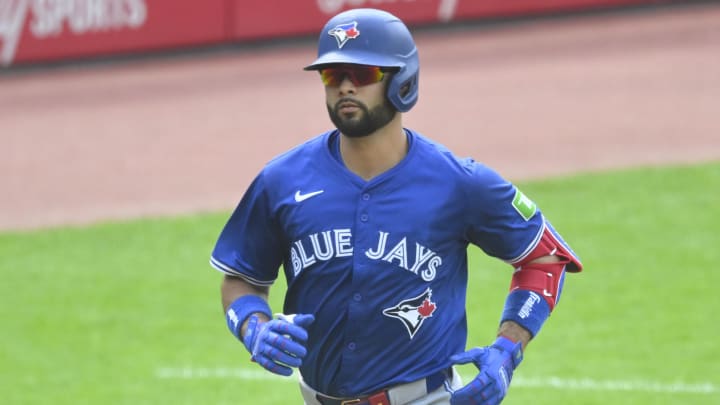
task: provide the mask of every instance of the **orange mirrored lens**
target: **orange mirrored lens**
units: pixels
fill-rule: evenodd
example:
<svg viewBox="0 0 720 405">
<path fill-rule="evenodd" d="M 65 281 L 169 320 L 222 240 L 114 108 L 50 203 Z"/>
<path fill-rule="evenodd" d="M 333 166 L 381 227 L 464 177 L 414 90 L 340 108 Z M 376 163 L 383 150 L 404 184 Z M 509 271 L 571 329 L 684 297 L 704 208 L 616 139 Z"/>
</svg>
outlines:
<svg viewBox="0 0 720 405">
<path fill-rule="evenodd" d="M 331 68 L 320 69 L 321 80 L 325 86 L 339 86 L 346 77 L 356 86 L 363 86 L 379 82 L 383 79 L 384 74 L 380 67 L 331 67 Z"/>
</svg>

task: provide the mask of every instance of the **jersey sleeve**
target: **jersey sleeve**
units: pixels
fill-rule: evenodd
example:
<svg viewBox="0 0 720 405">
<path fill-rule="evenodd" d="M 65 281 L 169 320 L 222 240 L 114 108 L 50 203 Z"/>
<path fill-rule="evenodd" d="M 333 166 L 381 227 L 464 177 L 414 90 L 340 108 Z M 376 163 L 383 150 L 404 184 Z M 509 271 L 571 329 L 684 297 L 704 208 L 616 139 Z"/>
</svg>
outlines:
<svg viewBox="0 0 720 405">
<path fill-rule="evenodd" d="M 272 284 L 277 277 L 283 254 L 281 241 L 282 237 L 273 212 L 263 173 L 259 174 L 249 187 L 224 227 L 216 243 L 211 256 L 210 262 L 213 267 L 226 274 L 240 277 L 252 284 L 260 286 L 267 286 Z"/>
<path fill-rule="evenodd" d="M 468 182 L 465 186 L 467 207 L 466 211 L 468 228 L 466 235 L 468 240 L 489 255 L 510 263 L 516 262 L 528 254 L 541 238 L 544 227 L 544 219 L 538 207 L 514 185 L 502 177 L 495 171 L 479 163 L 470 160 L 465 164 L 468 171 Z"/>
</svg>

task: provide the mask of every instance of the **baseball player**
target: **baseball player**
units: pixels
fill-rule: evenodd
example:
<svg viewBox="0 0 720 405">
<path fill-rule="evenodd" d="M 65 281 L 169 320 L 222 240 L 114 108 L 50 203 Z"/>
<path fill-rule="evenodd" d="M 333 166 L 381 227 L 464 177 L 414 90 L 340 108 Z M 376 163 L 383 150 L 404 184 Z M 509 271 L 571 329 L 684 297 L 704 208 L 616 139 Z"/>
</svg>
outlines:
<svg viewBox="0 0 720 405">
<path fill-rule="evenodd" d="M 331 17 L 320 33 L 317 59 L 304 69 L 318 72 L 324 87 L 328 112 L 334 128 L 271 160 L 254 179 L 222 231 L 211 256 L 211 264 L 224 273 L 221 291 L 228 327 L 250 352 L 252 360 L 272 373 L 288 376 L 298 367 L 303 402 L 314 405 L 371 404 L 496 404 L 502 401 L 528 342 L 537 334 L 559 300 L 565 273 L 581 271 L 581 262 L 546 219 L 533 201 L 492 169 L 469 158 L 459 158 L 443 146 L 402 125 L 402 114 L 412 108 L 418 99 L 419 61 L 414 40 L 403 22 L 385 11 L 357 8 Z M 466 250 L 471 243 L 515 268 L 495 341 L 487 345 L 465 351 L 467 330 L 465 305 L 468 271 Z M 274 315 L 266 300 L 281 268 L 287 281 L 283 315 Z M 478 375 L 464 386 L 452 365 L 472 363 L 478 368 Z"/>
</svg>

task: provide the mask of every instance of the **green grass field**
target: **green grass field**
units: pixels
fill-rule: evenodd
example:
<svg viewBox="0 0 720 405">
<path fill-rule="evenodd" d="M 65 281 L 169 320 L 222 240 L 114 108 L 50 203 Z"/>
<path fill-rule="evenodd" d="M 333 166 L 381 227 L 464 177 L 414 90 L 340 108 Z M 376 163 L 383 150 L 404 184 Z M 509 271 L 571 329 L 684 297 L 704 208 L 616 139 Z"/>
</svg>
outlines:
<svg viewBox="0 0 720 405">
<path fill-rule="evenodd" d="M 274 377 L 249 362 L 245 349 L 228 334 L 219 301 L 220 274 L 207 265 L 209 253 L 228 213 L 219 213 L 172 219 L 151 219 L 78 228 L 0 234 L 1 297 L 0 403 L 8 404 L 301 404 L 295 378 Z M 528 349 L 504 404 L 720 404 L 720 348 L 717 322 L 720 311 L 720 162 L 690 167 L 639 170 L 588 175 L 520 184 L 524 192 L 536 201 L 584 261 L 586 271 L 568 277 L 561 303 L 539 336 Z M 471 344 L 484 345 L 493 339 L 510 274 L 508 265 L 484 257 L 479 250 L 472 248 L 469 302 Z M 277 285 L 271 297 L 274 309 L 280 309 L 284 286 Z M 464 365 L 460 373 L 469 378 L 473 368 Z"/>
</svg>

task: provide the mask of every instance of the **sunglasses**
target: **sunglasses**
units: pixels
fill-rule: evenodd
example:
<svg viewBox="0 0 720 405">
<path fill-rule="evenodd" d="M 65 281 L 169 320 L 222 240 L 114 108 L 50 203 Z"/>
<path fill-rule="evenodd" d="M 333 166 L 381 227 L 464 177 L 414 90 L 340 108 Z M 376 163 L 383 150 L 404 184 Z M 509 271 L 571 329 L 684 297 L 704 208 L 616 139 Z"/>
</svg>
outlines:
<svg viewBox="0 0 720 405">
<path fill-rule="evenodd" d="M 325 86 L 336 87 L 340 85 L 346 77 L 350 80 L 353 85 L 358 86 L 363 86 L 377 83 L 383 80 L 385 72 L 382 68 L 374 66 L 339 66 L 335 67 L 324 68 L 319 70 L 322 82 Z"/>
</svg>

